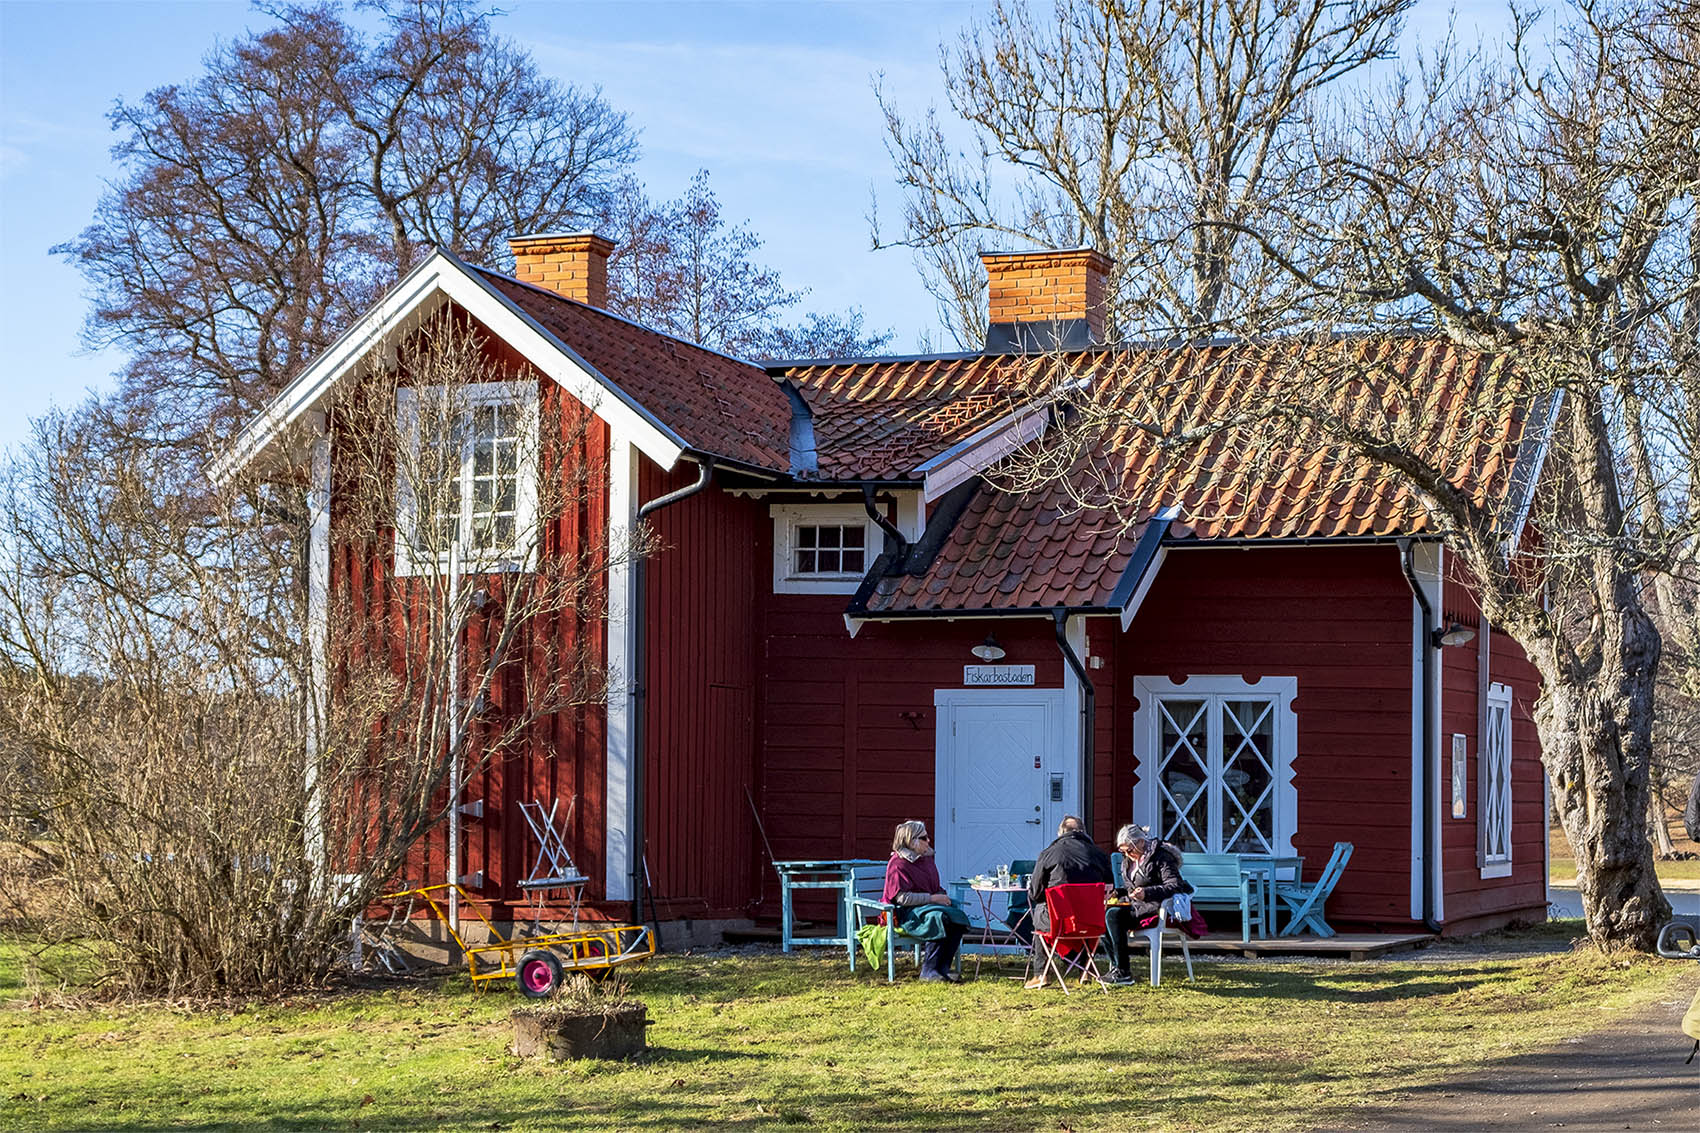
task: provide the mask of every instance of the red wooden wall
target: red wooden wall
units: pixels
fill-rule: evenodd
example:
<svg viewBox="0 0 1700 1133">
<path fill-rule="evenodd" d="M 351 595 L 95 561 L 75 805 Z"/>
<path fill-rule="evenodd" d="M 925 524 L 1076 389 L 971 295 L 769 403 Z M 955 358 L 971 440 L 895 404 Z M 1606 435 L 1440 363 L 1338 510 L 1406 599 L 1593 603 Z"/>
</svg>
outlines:
<svg viewBox="0 0 1700 1133">
<path fill-rule="evenodd" d="M 645 817 L 648 864 L 659 913 L 665 917 L 739 917 L 747 915 L 764 868 L 749 799 L 760 797 L 755 745 L 760 701 L 759 636 L 764 602 L 771 591 L 771 570 L 766 557 L 771 525 L 764 505 L 727 494 L 715 486 L 655 512 L 650 520 L 663 545 L 647 562 L 647 711 Z M 667 474 L 646 459 L 641 462 L 639 499 L 648 501 L 695 481 L 697 465 L 686 462 Z"/>
<path fill-rule="evenodd" d="M 1393 546 L 1336 546 L 1247 550 L 1173 549 L 1116 652 L 1112 683 L 1126 692 L 1116 708 L 1112 810 L 1129 813 L 1138 768 L 1133 748 L 1132 682 L 1136 676 L 1239 675 L 1250 681 L 1265 676 L 1296 676 L 1297 753 L 1293 767 L 1299 815 L 1294 847 L 1313 871 L 1326 862 L 1336 841 L 1352 841 L 1355 855 L 1329 904 L 1331 922 L 1410 923 L 1412 596 Z"/>
<path fill-rule="evenodd" d="M 501 675 L 492 686 L 489 711 L 471 725 L 471 763 L 477 767 L 463 793 L 465 803 L 484 802 L 483 817 L 467 817 L 462 824 L 461 873 L 484 872 L 487 884 L 475 895 L 494 904 L 493 915 L 503 919 L 522 895 L 516 886 L 535 862 L 535 846 L 517 804 L 523 800 L 560 801 L 560 812 L 577 796 L 567 839 L 576 864 L 595 880 L 589 896 L 599 895 L 604 858 L 605 708 L 596 702 L 544 717 L 499 755 L 489 755 L 490 738 L 507 733 L 524 710 L 525 678 L 517 665 Z M 393 531 L 354 522 L 347 451 L 333 431 L 332 557 L 330 599 L 333 614 L 332 669 L 363 661 L 389 665 L 398 674 L 404 670 L 399 656 L 408 646 L 405 612 L 420 583 L 394 575 Z M 553 516 L 544 533 L 544 554 L 606 561 L 608 430 L 550 382 L 541 381 L 541 422 L 557 435 L 544 438 L 544 476 L 572 486 L 558 493 Z M 598 580 L 584 610 L 558 613 L 527 631 L 521 653 L 536 670 L 579 660 L 595 669 L 606 663 L 605 580 Z M 399 880 L 435 885 L 446 879 L 448 828 L 441 822 L 416 849 Z M 522 358 L 484 330 L 492 379 L 510 380 L 526 371 Z M 469 659 L 481 653 L 486 625 L 476 618 L 466 631 L 463 647 Z M 496 592 L 506 581 L 494 575 L 484 585 Z"/>
<path fill-rule="evenodd" d="M 1443 694 L 1441 719 L 1443 800 L 1441 821 L 1445 896 L 1444 909 L 1447 926 L 1467 927 L 1478 918 L 1518 915 L 1525 919 L 1543 919 L 1546 905 L 1546 860 L 1544 771 L 1533 713 L 1540 677 L 1519 646 L 1504 633 L 1493 631 L 1488 664 L 1489 680 L 1512 688 L 1512 873 L 1507 877 L 1483 879 L 1479 872 L 1477 841 L 1480 736 L 1478 706 L 1479 638 L 1463 646 L 1441 649 Z M 1443 595 L 1443 623 L 1455 622 L 1480 631 L 1481 618 L 1468 573 L 1449 555 Z M 1463 820 L 1450 817 L 1450 737 L 1455 733 L 1467 736 L 1467 812 Z"/>
</svg>

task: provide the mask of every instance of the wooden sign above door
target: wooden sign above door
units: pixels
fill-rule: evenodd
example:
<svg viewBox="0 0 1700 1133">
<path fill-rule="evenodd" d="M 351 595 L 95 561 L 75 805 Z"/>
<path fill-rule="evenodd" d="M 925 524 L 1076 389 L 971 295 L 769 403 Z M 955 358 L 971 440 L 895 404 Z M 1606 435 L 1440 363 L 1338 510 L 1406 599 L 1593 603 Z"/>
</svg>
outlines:
<svg viewBox="0 0 1700 1133">
<path fill-rule="evenodd" d="M 1035 665 L 964 665 L 964 684 L 968 686 L 1033 686 L 1035 682 Z"/>
</svg>

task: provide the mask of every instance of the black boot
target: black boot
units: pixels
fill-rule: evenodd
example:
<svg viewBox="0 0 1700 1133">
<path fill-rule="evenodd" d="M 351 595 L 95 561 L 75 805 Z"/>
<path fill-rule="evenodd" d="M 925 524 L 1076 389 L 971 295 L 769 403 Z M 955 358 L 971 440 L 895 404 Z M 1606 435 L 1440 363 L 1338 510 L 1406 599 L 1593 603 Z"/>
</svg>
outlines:
<svg viewBox="0 0 1700 1133">
<path fill-rule="evenodd" d="M 919 974 L 919 979 L 925 982 L 949 982 L 948 970 L 950 959 L 946 954 L 946 940 L 924 941 Z"/>
</svg>

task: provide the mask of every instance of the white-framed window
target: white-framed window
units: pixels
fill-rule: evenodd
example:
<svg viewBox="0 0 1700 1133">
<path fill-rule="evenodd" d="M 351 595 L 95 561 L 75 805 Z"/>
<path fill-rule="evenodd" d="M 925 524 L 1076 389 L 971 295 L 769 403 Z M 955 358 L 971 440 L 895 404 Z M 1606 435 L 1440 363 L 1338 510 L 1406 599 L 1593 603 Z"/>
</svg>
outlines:
<svg viewBox="0 0 1700 1133">
<path fill-rule="evenodd" d="M 882 532 L 860 503 L 772 504 L 771 511 L 774 522 L 774 588 L 778 593 L 853 593 L 884 546 Z"/>
<path fill-rule="evenodd" d="M 531 560 L 537 540 L 538 409 L 536 385 L 528 382 L 483 382 L 455 388 L 398 389 L 396 410 L 398 426 L 396 556 L 398 575 L 445 568 L 455 556 L 465 571 L 522 570 Z"/>
<path fill-rule="evenodd" d="M 1484 733 L 1480 740 L 1478 756 L 1478 839 L 1480 875 L 1485 878 L 1510 876 L 1512 869 L 1512 720 L 1511 716 L 1512 696 L 1510 686 L 1496 683 L 1489 686 L 1486 705 Z"/>
<path fill-rule="evenodd" d="M 1135 678 L 1135 734 L 1140 777 L 1134 796 L 1135 818 L 1188 852 L 1291 854 L 1298 809 L 1292 766 L 1296 750 L 1296 718 L 1292 708 L 1297 691 L 1297 677 L 1266 677 L 1252 684 L 1236 676 L 1197 676 L 1178 682 L 1156 677 Z"/>
</svg>

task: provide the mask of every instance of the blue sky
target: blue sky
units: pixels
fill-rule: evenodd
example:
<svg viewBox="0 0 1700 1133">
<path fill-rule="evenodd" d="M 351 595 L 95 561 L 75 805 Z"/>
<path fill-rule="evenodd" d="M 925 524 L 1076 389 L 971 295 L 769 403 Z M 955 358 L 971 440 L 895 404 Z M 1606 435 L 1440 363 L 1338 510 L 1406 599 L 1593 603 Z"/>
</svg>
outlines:
<svg viewBox="0 0 1700 1133">
<path fill-rule="evenodd" d="M 641 130 L 643 155 L 638 171 L 656 196 L 676 196 L 698 168 L 707 168 L 729 218 L 746 219 L 767 242 L 762 255 L 792 286 L 811 290 L 802 306 L 827 311 L 861 305 L 872 327 L 895 330 L 894 349 L 911 349 L 923 331 L 936 331 L 936 310 L 904 250 L 871 251 L 867 213 L 875 192 L 888 225 L 899 211 L 871 85 L 878 72 L 898 104 L 914 112 L 942 99 L 937 48 L 973 17 L 970 0 L 763 3 L 509 0 L 497 28 L 530 49 L 545 73 L 579 85 L 601 85 L 606 98 Z M 76 271 L 46 252 L 85 226 L 110 171 L 106 114 L 115 99 L 133 100 L 150 88 L 192 78 L 212 43 L 269 22 L 241 0 L 0 0 L 0 405 L 0 447 L 26 434 L 27 419 L 54 404 L 75 404 L 90 388 L 108 388 L 119 357 L 82 351 L 78 334 L 87 307 Z M 1445 21 L 1446 5 L 1431 2 L 1418 16 L 1418 32 L 1429 39 Z"/>
<path fill-rule="evenodd" d="M 802 306 L 820 310 L 862 306 L 872 326 L 896 330 L 895 346 L 907 349 L 936 322 L 933 304 L 903 251 L 871 252 L 867 220 L 871 186 L 886 190 L 891 180 L 870 82 L 877 71 L 908 106 L 923 106 L 938 96 L 937 44 L 971 16 L 969 3 L 568 3 L 510 0 L 498 30 L 528 47 L 547 74 L 582 85 L 594 85 L 642 131 L 643 155 L 638 170 L 655 195 L 676 196 L 698 168 L 707 168 L 729 218 L 747 219 L 767 243 L 762 253 L 791 286 L 811 289 Z M 119 356 L 83 352 L 77 336 L 87 307 L 79 275 L 46 251 L 86 225 L 110 170 L 106 114 L 115 99 L 133 100 L 150 88 L 192 78 L 211 44 L 268 22 L 241 0 L 100 2 L 0 0 L 0 345 L 0 446 L 15 443 L 49 403 L 75 404 L 88 388 L 108 388 Z"/>
</svg>

